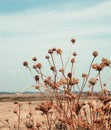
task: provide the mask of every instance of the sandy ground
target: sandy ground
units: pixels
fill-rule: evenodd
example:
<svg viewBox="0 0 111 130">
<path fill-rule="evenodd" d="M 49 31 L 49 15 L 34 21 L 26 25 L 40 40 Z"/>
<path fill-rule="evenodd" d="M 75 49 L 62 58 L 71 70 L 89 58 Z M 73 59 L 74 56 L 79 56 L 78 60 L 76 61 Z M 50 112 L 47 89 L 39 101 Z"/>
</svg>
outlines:
<svg viewBox="0 0 111 130">
<path fill-rule="evenodd" d="M 14 112 L 14 110 L 17 110 L 18 112 L 18 107 L 15 103 L 14 105 L 14 102 L 0 102 L 0 130 L 10 130 L 10 129 L 6 127 L 6 126 L 3 122 L 7 123 L 6 122 L 5 120 L 9 120 L 9 124 L 12 126 L 17 125 L 17 120 L 18 120 L 17 116 Z M 22 104 L 21 111 L 21 118 L 23 122 L 25 122 L 29 115 L 29 111 L 33 113 L 33 117 L 35 121 L 39 120 L 39 121 L 44 119 L 41 119 L 41 113 L 36 111 L 34 110 L 36 109 L 34 109 L 36 105 L 38 102 L 32 101 L 34 102 L 31 102 L 30 108 L 29 106 L 29 102 L 19 102 Z M 22 126 L 21 130 L 26 130 L 25 126 L 24 128 L 24 123 L 22 123 L 21 126 Z M 39 116 L 40 114 L 40 118 Z"/>
</svg>

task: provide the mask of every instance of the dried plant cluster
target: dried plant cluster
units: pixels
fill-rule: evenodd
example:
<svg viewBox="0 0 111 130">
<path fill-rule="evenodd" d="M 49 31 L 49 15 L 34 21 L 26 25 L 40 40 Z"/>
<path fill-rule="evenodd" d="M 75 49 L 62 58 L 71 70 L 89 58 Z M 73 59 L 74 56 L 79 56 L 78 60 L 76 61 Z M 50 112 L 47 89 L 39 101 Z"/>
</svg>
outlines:
<svg viewBox="0 0 111 130">
<path fill-rule="evenodd" d="M 107 89 L 107 83 L 102 83 L 101 73 L 105 67 L 107 69 L 111 67 L 111 62 L 110 60 L 106 58 L 102 58 L 100 63 L 94 63 L 94 61 L 98 55 L 98 51 L 94 51 L 92 54 L 92 60 L 89 66 L 89 69 L 87 73 L 82 73 L 80 79 L 76 78 L 76 76 L 74 73 L 77 54 L 76 52 L 70 52 L 72 53 L 68 58 L 66 63 L 64 63 L 63 57 L 63 53 L 62 49 L 58 48 L 58 49 L 54 47 L 54 48 L 48 50 L 48 55 L 45 56 L 46 59 L 49 65 L 49 68 L 52 73 L 52 76 L 48 75 L 45 75 L 42 70 L 43 64 L 39 63 L 37 58 L 33 57 L 32 59 L 34 63 L 33 68 L 37 73 L 37 75 L 33 76 L 32 70 L 27 61 L 23 61 L 23 65 L 28 68 L 36 82 L 35 89 L 39 91 L 41 95 L 41 97 L 43 101 L 35 106 L 35 109 L 30 111 L 30 107 L 31 103 L 29 103 L 29 107 L 28 118 L 22 122 L 21 117 L 21 110 L 22 104 L 15 102 L 15 103 L 18 107 L 17 106 L 18 109 L 13 111 L 17 115 L 18 121 L 16 126 L 12 126 L 8 123 L 8 119 L 6 122 L 9 128 L 9 130 L 21 130 L 21 124 L 25 126 L 24 130 L 79 130 L 111 130 L 111 98 L 108 90 Z M 41 112 L 44 119 L 44 121 L 34 120 L 33 116 L 39 116 L 37 115 L 33 115 L 33 111 L 39 111 Z M 99 83 L 100 87 L 100 91 L 98 94 L 96 98 L 95 97 L 94 92 L 94 88 L 97 82 Z M 91 90 L 87 92 L 85 96 L 86 96 L 87 100 L 83 100 L 83 95 L 82 95 L 84 88 L 88 86 Z M 73 47 L 75 43 L 76 39 L 71 39 L 71 47 Z M 91 77 L 90 73 L 92 71 L 95 70 L 95 77 Z M 55 57 L 59 58 L 61 62 L 57 63 L 56 62 Z M 78 88 L 78 93 L 75 93 L 74 90 L 75 87 Z M 61 68 L 57 68 L 57 64 L 62 67 Z M 80 85 L 80 80 L 82 80 L 82 85 Z M 53 99 L 49 96 L 53 94 Z M 62 94 L 61 92 L 62 89 Z"/>
</svg>

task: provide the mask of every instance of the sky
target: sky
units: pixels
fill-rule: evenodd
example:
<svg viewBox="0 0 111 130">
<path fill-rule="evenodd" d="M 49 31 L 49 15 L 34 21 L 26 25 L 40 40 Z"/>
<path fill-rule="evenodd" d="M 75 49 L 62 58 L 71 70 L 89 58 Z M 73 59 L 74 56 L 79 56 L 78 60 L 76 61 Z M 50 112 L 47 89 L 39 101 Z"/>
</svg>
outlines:
<svg viewBox="0 0 111 130">
<path fill-rule="evenodd" d="M 22 91 L 25 87 L 36 84 L 29 72 L 22 64 L 24 61 L 28 61 L 31 67 L 33 63 L 32 61 L 32 57 L 36 56 L 39 62 L 43 63 L 47 75 L 49 70 L 47 66 L 47 62 L 44 57 L 47 55 L 47 50 L 53 47 L 62 48 L 64 57 L 64 61 L 69 54 L 70 48 L 70 43 L 71 45 L 70 39 L 75 38 L 76 42 L 72 50 L 77 52 L 76 66 L 76 70 L 77 78 L 80 78 L 82 73 L 86 72 L 87 74 L 89 65 L 92 59 L 92 52 L 96 50 L 99 54 L 95 62 L 100 62 L 102 57 L 105 57 L 111 60 L 111 0 L 54 0 L 56 1 L 48 0 L 43 1 L 41 0 L 0 0 L 0 61 L 1 59 L 0 68 L 0 91 L 13 92 Z M 105 76 L 103 80 L 105 81 L 111 74 L 111 69 L 106 69 L 108 70 L 104 70 Z M 111 83 L 109 83 L 108 89 L 110 89 Z"/>
</svg>

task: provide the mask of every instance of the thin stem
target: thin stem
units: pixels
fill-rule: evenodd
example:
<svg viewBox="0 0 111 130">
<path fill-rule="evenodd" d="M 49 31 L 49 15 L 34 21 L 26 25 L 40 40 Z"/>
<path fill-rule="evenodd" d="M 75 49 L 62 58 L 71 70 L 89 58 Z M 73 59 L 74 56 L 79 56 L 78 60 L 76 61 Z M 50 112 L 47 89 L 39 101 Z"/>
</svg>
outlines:
<svg viewBox="0 0 111 130">
<path fill-rule="evenodd" d="M 1 122 L 5 125 L 13 130 L 17 130 L 2 120 L 0 118 L 0 122 Z"/>
<path fill-rule="evenodd" d="M 65 65 L 65 70 L 69 62 L 72 51 L 72 45 L 71 43 L 71 47 L 69 51 L 69 55 Z"/>
</svg>

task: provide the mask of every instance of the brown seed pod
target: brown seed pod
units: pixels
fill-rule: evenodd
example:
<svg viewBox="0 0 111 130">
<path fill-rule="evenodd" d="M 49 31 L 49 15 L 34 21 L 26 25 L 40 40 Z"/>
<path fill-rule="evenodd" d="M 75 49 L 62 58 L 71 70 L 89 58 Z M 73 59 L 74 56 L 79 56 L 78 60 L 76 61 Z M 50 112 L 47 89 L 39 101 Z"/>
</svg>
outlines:
<svg viewBox="0 0 111 130">
<path fill-rule="evenodd" d="M 72 41 L 70 42 L 75 43 L 76 40 L 74 38 L 70 40 Z"/>
<path fill-rule="evenodd" d="M 95 51 L 91 54 L 95 57 L 99 56 L 98 55 L 98 52 L 96 51 Z"/>
<path fill-rule="evenodd" d="M 24 61 L 23 64 L 23 66 L 28 66 L 28 62 L 26 61 Z"/>
<path fill-rule="evenodd" d="M 35 57 L 32 58 L 33 61 L 37 61 L 37 58 Z"/>
</svg>

